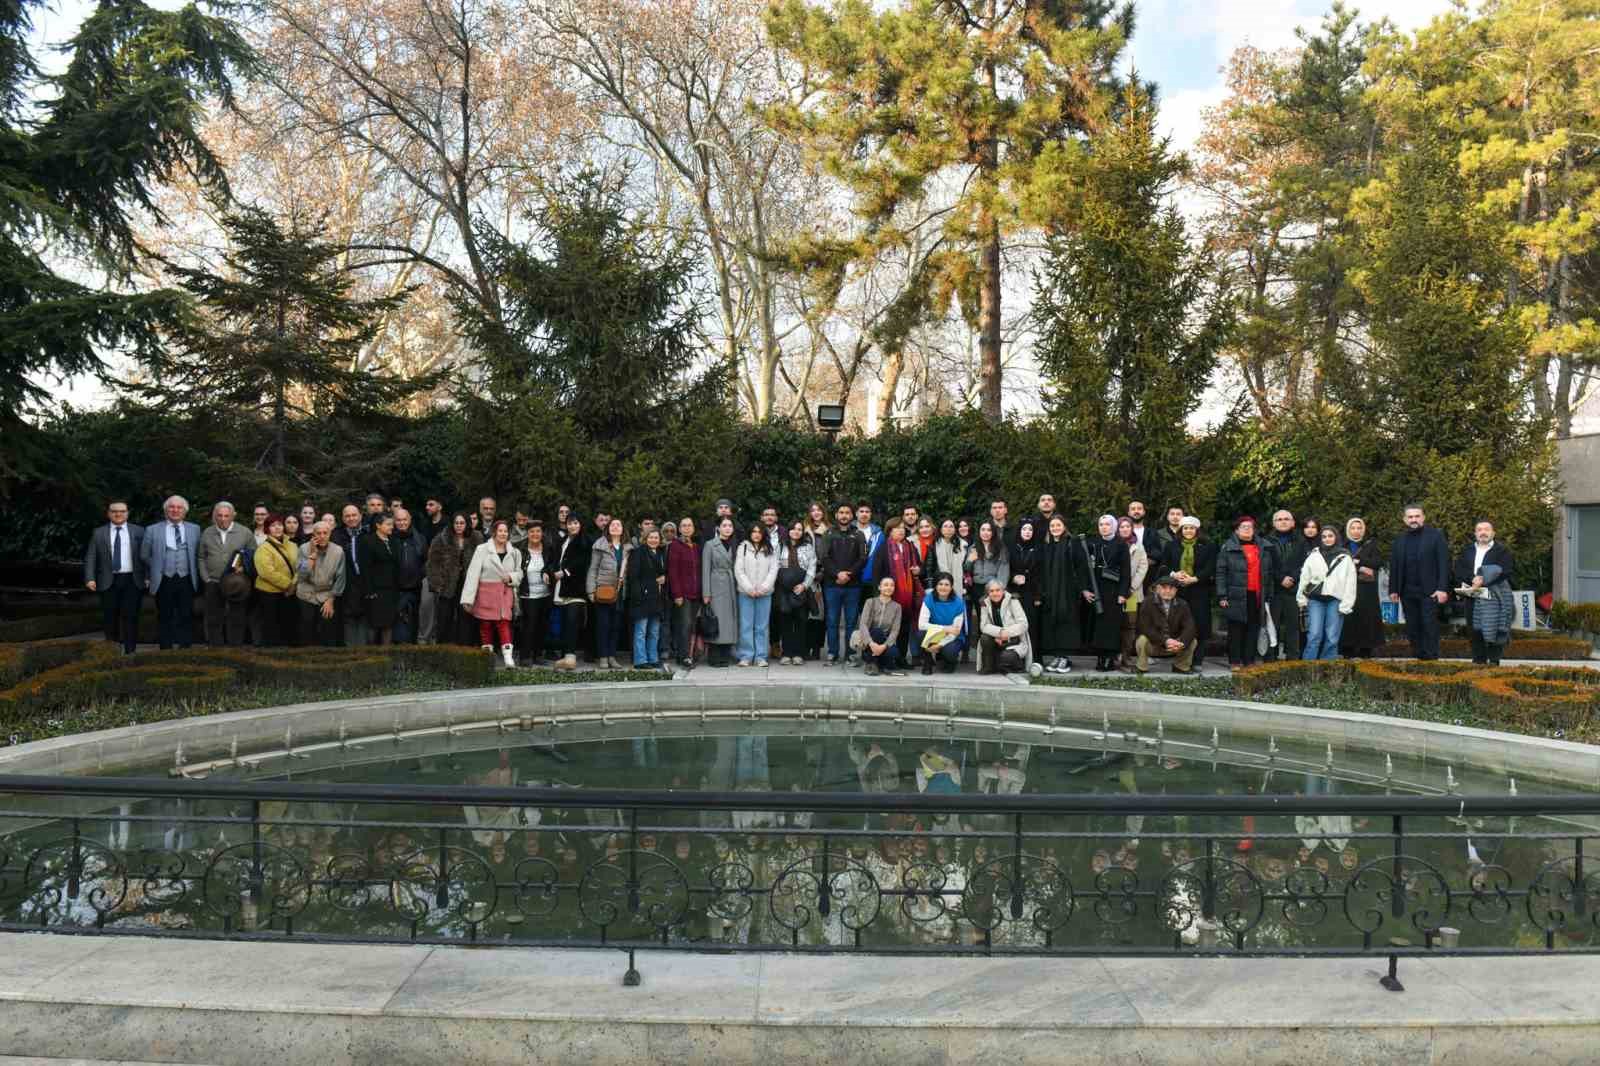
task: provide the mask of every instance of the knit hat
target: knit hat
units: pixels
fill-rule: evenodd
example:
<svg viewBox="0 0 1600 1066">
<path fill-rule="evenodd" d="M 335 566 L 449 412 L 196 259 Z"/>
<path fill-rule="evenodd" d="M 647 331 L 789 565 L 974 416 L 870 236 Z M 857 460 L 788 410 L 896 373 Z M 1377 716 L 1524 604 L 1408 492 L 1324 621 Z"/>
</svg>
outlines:
<svg viewBox="0 0 1600 1066">
<path fill-rule="evenodd" d="M 1234 529 L 1247 522 L 1253 525 L 1258 524 L 1255 518 L 1247 514 L 1243 514 L 1235 518 L 1233 523 Z"/>
<path fill-rule="evenodd" d="M 1202 525 L 1201 521 L 1198 517 L 1191 515 L 1187 515 L 1181 519 L 1179 524 L 1180 528 L 1191 526 L 1199 529 Z"/>
</svg>

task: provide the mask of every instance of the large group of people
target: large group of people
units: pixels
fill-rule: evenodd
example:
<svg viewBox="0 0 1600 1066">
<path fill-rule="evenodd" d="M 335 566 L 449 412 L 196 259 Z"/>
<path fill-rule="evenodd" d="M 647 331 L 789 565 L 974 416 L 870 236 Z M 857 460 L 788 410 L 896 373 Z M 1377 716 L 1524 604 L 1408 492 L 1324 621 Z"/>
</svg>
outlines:
<svg viewBox="0 0 1600 1066">
<path fill-rule="evenodd" d="M 285 511 L 257 503 L 247 528 L 230 501 L 213 503 L 205 529 L 188 519 L 189 502 L 172 495 L 149 527 L 133 524 L 126 501 L 113 500 L 84 552 L 84 584 L 101 597 L 107 636 L 133 652 L 143 597 L 155 599 L 161 648 L 194 643 L 194 600 L 202 600 L 203 638 L 208 645 L 319 646 L 446 642 L 479 646 L 507 664 L 646 668 L 798 665 L 810 659 L 862 666 L 869 675 L 950 672 L 970 661 L 982 672 L 1069 673 L 1073 654 L 1094 654 L 1098 671 L 1147 672 L 1152 658 L 1171 658 L 1176 674 L 1199 670 L 1220 616 L 1230 668 L 1265 659 L 1370 656 L 1384 641 L 1379 572 L 1387 563 L 1389 599 L 1401 605 L 1414 656 L 1438 658 L 1441 610 L 1455 597 L 1470 621 L 1474 660 L 1497 663 L 1510 636 L 1512 560 L 1487 520 L 1452 562 L 1444 536 L 1414 503 L 1403 508 L 1405 528 L 1384 557 L 1362 517 L 1337 525 L 1279 509 L 1265 529 L 1243 514 L 1221 538 L 1207 538 L 1200 519 L 1173 505 L 1155 520 L 1139 500 L 1079 536 L 1046 492 L 1033 513 L 1014 522 L 1005 500 L 992 501 L 986 519 L 929 515 L 909 504 L 883 521 L 875 504 L 840 502 L 830 515 L 819 502 L 785 523 L 773 506 L 744 522 L 725 498 L 708 520 L 582 515 L 563 503 L 548 520 L 521 504 L 505 515 L 492 496 L 453 514 L 431 496 L 416 515 L 401 500 L 374 493 L 326 513 L 311 501 Z"/>
</svg>

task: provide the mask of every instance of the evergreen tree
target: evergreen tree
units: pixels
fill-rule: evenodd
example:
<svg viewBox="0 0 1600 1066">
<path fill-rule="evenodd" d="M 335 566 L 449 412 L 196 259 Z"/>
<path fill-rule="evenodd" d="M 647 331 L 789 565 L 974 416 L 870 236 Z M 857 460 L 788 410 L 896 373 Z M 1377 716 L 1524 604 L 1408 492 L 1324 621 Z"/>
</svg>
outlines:
<svg viewBox="0 0 1600 1066">
<path fill-rule="evenodd" d="M 980 335 L 980 408 L 992 422 L 1001 419 L 1001 248 L 1004 235 L 1034 227 L 1063 229 L 1072 221 L 1062 213 L 1083 156 L 1081 137 L 1103 125 L 1113 95 L 1114 65 L 1133 28 L 1133 7 L 1102 0 L 975 0 L 904 0 L 885 11 L 868 0 L 833 0 L 826 8 L 805 0 L 777 0 L 767 14 L 767 27 L 776 44 L 796 56 L 813 76 L 813 101 L 773 109 L 769 117 L 780 130 L 804 143 L 848 189 L 866 229 L 858 239 L 814 239 L 797 257 L 838 273 L 847 261 L 869 260 L 912 243 L 904 208 L 929 194 L 954 198 L 939 218 L 941 248 L 928 258 L 926 307 L 943 311 L 955 298 Z"/>
<path fill-rule="evenodd" d="M 1373 344 L 1359 375 L 1339 378 L 1336 396 L 1364 416 L 1367 425 L 1406 447 L 1452 456 L 1486 445 L 1507 456 L 1527 443 L 1528 380 L 1521 361 L 1527 340 L 1514 315 L 1505 311 L 1496 288 L 1501 254 L 1492 223 L 1472 209 L 1472 191 L 1458 169 L 1455 145 L 1448 138 L 1424 134 L 1386 165 L 1384 177 L 1361 192 L 1355 206 L 1362 223 L 1362 249 L 1355 281 L 1366 301 Z"/>
<path fill-rule="evenodd" d="M 171 333 L 169 345 L 146 353 L 143 362 L 151 377 L 129 385 L 135 392 L 172 408 L 184 410 L 217 409 L 261 416 L 270 428 L 269 465 L 280 470 L 287 464 L 290 424 L 303 418 L 337 416 L 360 418 L 382 412 L 405 398 L 437 385 L 437 377 L 403 379 L 353 369 L 363 348 L 374 336 L 381 315 L 406 297 L 405 293 L 367 301 L 350 297 L 351 280 L 337 265 L 344 249 L 322 240 L 323 226 L 292 222 L 287 230 L 263 210 L 248 208 L 225 214 L 220 223 L 230 243 L 219 269 L 171 267 L 171 274 L 196 303 L 193 314 Z"/>
<path fill-rule="evenodd" d="M 181 174 L 220 191 L 226 189 L 222 168 L 199 134 L 208 98 L 232 106 L 232 77 L 253 65 L 253 54 L 233 24 L 209 11 L 228 10 L 220 4 L 160 11 L 138 0 L 103 2 L 91 11 L 66 49 L 70 57 L 61 75 L 42 76 L 28 47 L 35 0 L 0 0 L 0 338 L 0 476 L 39 471 L 24 449 L 32 435 L 22 415 L 46 396 L 37 375 L 101 372 L 103 353 L 114 348 L 149 353 L 159 345 L 162 330 L 178 319 L 183 300 L 172 291 L 130 292 L 124 288 L 139 253 L 130 216 L 135 208 L 163 223 L 154 195 L 156 187 Z M 84 266 L 103 275 L 110 284 L 94 285 L 81 280 Z M 67 255 L 80 260 L 69 273 L 59 268 Z"/>
<path fill-rule="evenodd" d="M 1169 201 L 1175 183 L 1188 167 L 1155 132 L 1155 106 L 1148 95 L 1130 86 L 1115 124 L 1096 139 L 1074 210 L 1079 222 L 1073 230 L 1051 240 L 1045 266 L 1035 274 L 1035 311 L 1042 327 L 1035 353 L 1048 387 L 1045 404 L 1100 475 L 1145 498 L 1170 499 L 1193 471 L 1186 418 L 1197 408 L 1234 319 L 1232 302 L 1220 295 L 1216 267 L 1211 254 L 1191 248 L 1183 220 Z"/>
<path fill-rule="evenodd" d="M 686 449 L 709 449 L 714 456 L 738 424 L 726 365 L 703 366 L 695 331 L 700 312 L 691 295 L 694 267 L 683 243 L 628 212 L 620 181 L 586 171 L 551 184 L 531 220 L 535 231 L 529 242 L 512 242 L 485 226 L 482 245 L 502 296 L 502 316 L 490 317 L 465 299 L 455 302 L 464 329 L 482 355 L 482 378 L 460 393 L 473 438 L 504 442 L 492 455 L 478 451 L 463 457 L 481 483 L 537 497 L 555 494 L 562 479 L 579 470 L 590 499 L 598 502 L 601 492 L 617 493 L 615 507 L 630 499 L 646 507 L 704 505 L 699 496 L 718 492 L 712 485 L 684 486 L 673 472 L 699 465 L 683 458 Z"/>
</svg>

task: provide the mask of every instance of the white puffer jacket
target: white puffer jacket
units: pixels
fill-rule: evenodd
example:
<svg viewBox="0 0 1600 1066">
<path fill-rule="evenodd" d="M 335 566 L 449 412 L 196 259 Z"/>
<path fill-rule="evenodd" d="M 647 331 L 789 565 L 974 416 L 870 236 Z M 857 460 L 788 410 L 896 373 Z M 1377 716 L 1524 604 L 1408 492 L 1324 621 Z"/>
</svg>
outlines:
<svg viewBox="0 0 1600 1066">
<path fill-rule="evenodd" d="M 1335 557 L 1331 571 L 1320 550 L 1313 550 L 1308 555 L 1302 567 L 1296 599 L 1299 605 L 1303 607 L 1309 603 L 1305 590 L 1309 586 L 1321 582 L 1323 595 L 1336 597 L 1339 602 L 1339 614 L 1348 615 L 1353 611 L 1357 593 L 1357 578 L 1355 562 L 1346 551 Z"/>
<path fill-rule="evenodd" d="M 735 580 L 739 591 L 747 596 L 758 598 L 771 595 L 774 591 L 779 565 L 779 559 L 776 551 L 758 552 L 748 541 L 739 545 L 735 552 L 734 567 Z"/>
</svg>

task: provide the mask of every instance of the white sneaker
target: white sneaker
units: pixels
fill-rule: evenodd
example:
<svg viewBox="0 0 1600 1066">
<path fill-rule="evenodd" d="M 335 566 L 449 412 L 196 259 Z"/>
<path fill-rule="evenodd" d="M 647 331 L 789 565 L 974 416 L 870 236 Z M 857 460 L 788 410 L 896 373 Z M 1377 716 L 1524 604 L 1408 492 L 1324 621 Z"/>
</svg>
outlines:
<svg viewBox="0 0 1600 1066">
<path fill-rule="evenodd" d="M 505 665 L 510 668 L 516 667 L 513 645 L 505 644 L 501 649 Z"/>
<path fill-rule="evenodd" d="M 740 660 L 736 663 L 736 667 L 747 668 L 751 666 L 751 662 L 748 660 Z"/>
</svg>

